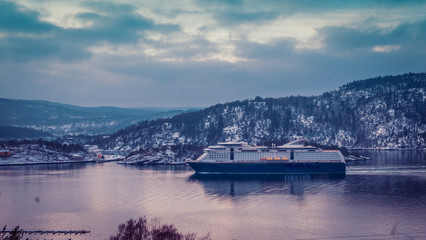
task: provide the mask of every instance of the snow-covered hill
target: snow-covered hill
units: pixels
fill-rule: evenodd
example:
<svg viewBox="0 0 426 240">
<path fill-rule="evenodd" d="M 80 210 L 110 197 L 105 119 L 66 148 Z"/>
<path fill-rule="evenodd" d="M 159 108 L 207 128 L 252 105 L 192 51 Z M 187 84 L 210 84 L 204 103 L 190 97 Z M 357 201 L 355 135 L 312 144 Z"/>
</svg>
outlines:
<svg viewBox="0 0 426 240">
<path fill-rule="evenodd" d="M 69 144 L 63 144 L 56 142 L 44 141 L 40 139 L 31 141 L 26 140 L 22 141 L 0 141 L 0 151 L 4 151 L 9 152 L 9 156 L 0 156 L 0 165 L 30 164 L 51 163 L 87 162 L 89 159 L 89 153 L 84 148 L 79 145 Z"/>
<path fill-rule="evenodd" d="M 139 151 L 155 148 L 163 149 L 168 146 L 206 146 L 222 141 L 245 141 L 251 144 L 260 144 L 275 141 L 284 141 L 295 136 L 304 136 L 317 143 L 340 146 L 393 149 L 398 148 L 421 148 L 425 147 L 426 127 L 426 73 L 413 74 L 380 77 L 352 82 L 332 91 L 327 92 L 319 96 L 306 97 L 296 96 L 277 98 L 263 98 L 257 97 L 251 100 L 237 101 L 213 106 L 199 111 L 181 114 L 168 119 L 162 119 L 151 121 L 144 121 L 119 131 L 104 139 L 98 139 L 95 143 L 103 148 L 118 149 L 125 149 L 129 151 Z"/>
</svg>

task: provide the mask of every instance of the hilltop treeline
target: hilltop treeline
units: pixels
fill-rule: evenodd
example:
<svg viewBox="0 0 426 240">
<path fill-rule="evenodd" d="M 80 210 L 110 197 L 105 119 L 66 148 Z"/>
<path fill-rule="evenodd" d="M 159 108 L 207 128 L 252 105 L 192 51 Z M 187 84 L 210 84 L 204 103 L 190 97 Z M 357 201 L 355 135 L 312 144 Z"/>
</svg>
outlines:
<svg viewBox="0 0 426 240">
<path fill-rule="evenodd" d="M 162 119 L 151 121 L 144 121 L 119 131 L 106 138 L 99 138 L 93 142 L 104 148 L 134 150 L 156 148 L 160 149 L 165 146 L 181 146 L 190 145 L 205 146 L 215 144 L 222 141 L 244 141 L 250 144 L 259 144 L 283 141 L 299 136 L 303 136 L 319 144 L 351 147 L 382 148 L 396 149 L 401 148 L 424 148 L 426 141 L 426 73 L 412 73 L 401 75 L 380 77 L 352 82 L 332 91 L 326 92 L 318 96 L 294 96 L 279 98 L 264 98 L 258 97 L 248 100 L 218 104 L 199 111 L 181 114 L 168 119 Z"/>
<path fill-rule="evenodd" d="M 43 148 L 59 152 L 69 153 L 82 152 L 87 152 L 81 145 L 75 144 L 61 144 L 60 142 L 43 140 L 41 139 L 37 139 L 39 140 L 16 140 L 0 141 L 0 149 L 17 148 L 24 147 L 30 145 L 36 145 L 40 147 L 41 148 Z"/>
<path fill-rule="evenodd" d="M 19 127 L 9 126 L 4 126 L 0 125 L 0 139 L 6 140 L 9 139 L 22 139 L 26 138 L 27 139 L 34 139 L 51 137 L 52 136 L 50 133 L 43 131 L 37 130 L 30 128 Z"/>
</svg>

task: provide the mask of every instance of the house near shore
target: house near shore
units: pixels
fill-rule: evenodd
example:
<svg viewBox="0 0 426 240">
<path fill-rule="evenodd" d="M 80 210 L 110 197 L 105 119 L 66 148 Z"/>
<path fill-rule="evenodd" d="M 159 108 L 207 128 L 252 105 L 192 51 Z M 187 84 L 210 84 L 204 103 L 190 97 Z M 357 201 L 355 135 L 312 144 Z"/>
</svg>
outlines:
<svg viewBox="0 0 426 240">
<path fill-rule="evenodd" d="M 74 161 L 83 161 L 84 160 L 84 156 L 83 156 L 79 154 L 73 154 L 70 159 Z"/>
<path fill-rule="evenodd" d="M 10 150 L 0 150 L 0 157 L 9 157 L 11 154 Z"/>
</svg>

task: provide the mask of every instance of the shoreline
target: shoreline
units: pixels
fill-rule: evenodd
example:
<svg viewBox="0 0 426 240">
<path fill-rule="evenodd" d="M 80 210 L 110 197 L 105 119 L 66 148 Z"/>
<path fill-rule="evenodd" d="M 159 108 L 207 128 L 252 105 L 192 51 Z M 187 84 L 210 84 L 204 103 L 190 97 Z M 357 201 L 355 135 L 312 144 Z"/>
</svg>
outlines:
<svg viewBox="0 0 426 240">
<path fill-rule="evenodd" d="M 2 163 L 2 159 L 0 157 L 0 167 L 9 166 L 17 166 L 36 165 L 40 165 L 63 164 L 74 164 L 79 163 L 77 164 L 86 163 L 96 163 L 113 162 L 117 162 L 117 164 L 124 165 L 172 165 L 170 166 L 177 165 L 184 165 L 187 163 L 183 162 L 179 162 L 161 163 L 155 164 L 151 163 L 147 164 L 139 163 L 125 163 L 118 159 L 99 160 L 97 159 L 78 161 L 53 161 L 45 162 L 47 161 L 33 162 L 16 162 Z M 366 148 L 347 148 L 347 150 L 352 151 L 402 151 L 400 152 L 407 151 L 419 151 L 421 152 L 426 151 L 426 149 L 388 149 Z"/>
<path fill-rule="evenodd" d="M 118 161 L 120 160 L 109 160 L 103 161 L 93 160 L 89 160 L 87 161 L 72 161 L 44 162 L 29 162 L 21 163 L 23 162 L 17 163 L 0 163 L 0 167 L 11 166 L 18 166 L 37 165 L 44 165 L 63 164 L 70 164 L 79 163 L 77 164 L 86 163 L 98 163 L 115 162 L 120 165 L 147 165 L 145 166 L 152 165 L 167 165 L 174 166 L 179 165 L 183 165 L 187 164 L 185 162 L 169 163 L 149 164 L 134 164 L 122 163 Z"/>
<path fill-rule="evenodd" d="M 0 163 L 0 167 L 3 166 L 18 166 L 33 165 L 37 165 L 54 164 L 59 164 L 76 163 L 96 163 L 96 161 L 92 160 L 88 160 L 90 161 L 63 161 L 45 162 L 24 162 L 12 163 Z"/>
<path fill-rule="evenodd" d="M 127 166 L 153 166 L 166 165 L 171 166 L 184 165 L 187 163 L 185 162 L 178 162 L 160 163 L 147 163 L 141 162 L 133 163 L 117 162 L 117 164 Z"/>
<path fill-rule="evenodd" d="M 409 148 L 405 149 L 389 149 L 373 148 L 350 148 L 346 147 L 347 150 L 353 150 L 360 151 L 364 150 L 375 151 L 426 151 L 426 149 L 407 149 Z"/>
</svg>

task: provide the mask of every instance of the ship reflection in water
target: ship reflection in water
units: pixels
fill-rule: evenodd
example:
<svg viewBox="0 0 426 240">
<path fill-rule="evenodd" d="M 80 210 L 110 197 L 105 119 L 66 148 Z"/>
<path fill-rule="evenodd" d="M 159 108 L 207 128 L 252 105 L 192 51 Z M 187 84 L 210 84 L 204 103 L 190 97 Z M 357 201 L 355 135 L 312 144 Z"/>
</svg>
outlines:
<svg viewBox="0 0 426 240">
<path fill-rule="evenodd" d="M 345 177 L 345 173 L 336 173 L 334 174 L 300 174 L 278 175 L 228 175 L 218 175 L 214 174 L 210 175 L 204 174 L 194 174 L 189 177 L 188 181 L 200 183 L 207 195 L 216 195 L 225 197 L 228 196 L 232 197 L 239 196 L 273 194 L 288 194 L 298 196 L 302 196 L 306 193 L 314 193 L 321 186 L 340 183 Z"/>
</svg>

